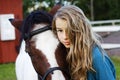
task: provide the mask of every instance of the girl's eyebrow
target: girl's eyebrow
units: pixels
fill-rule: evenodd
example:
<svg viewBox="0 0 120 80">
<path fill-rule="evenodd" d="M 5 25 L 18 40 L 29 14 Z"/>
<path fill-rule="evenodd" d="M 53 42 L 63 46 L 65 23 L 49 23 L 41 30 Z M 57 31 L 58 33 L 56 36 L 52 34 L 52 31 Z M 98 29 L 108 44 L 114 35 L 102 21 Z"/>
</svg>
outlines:
<svg viewBox="0 0 120 80">
<path fill-rule="evenodd" d="M 55 28 L 58 29 L 62 29 L 60 28 Z"/>
</svg>

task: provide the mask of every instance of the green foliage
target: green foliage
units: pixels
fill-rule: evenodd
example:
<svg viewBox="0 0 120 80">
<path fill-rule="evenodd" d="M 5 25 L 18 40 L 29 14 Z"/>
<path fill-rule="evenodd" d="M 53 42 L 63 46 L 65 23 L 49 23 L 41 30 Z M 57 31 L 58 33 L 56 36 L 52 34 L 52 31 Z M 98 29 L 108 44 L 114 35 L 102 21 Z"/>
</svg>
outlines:
<svg viewBox="0 0 120 80">
<path fill-rule="evenodd" d="M 29 14 L 28 9 L 29 7 L 33 7 L 34 6 L 34 2 L 33 4 L 32 0 L 23 0 L 23 10 L 24 14 L 23 12 L 24 17 Z M 33 1 L 34 1 L 35 0 L 33 0 Z"/>
<path fill-rule="evenodd" d="M 94 15 L 94 20 L 104 20 L 115 19 L 119 19 L 120 17 L 120 9 L 119 11 L 120 7 L 120 4 L 119 6 L 120 0 L 93 0 L 93 7 L 94 13 L 93 11 Z M 81 1 L 77 0 L 75 0 L 71 3 L 77 3 L 74 5 L 76 5 L 82 9 L 87 17 L 90 19 L 91 19 L 91 0 L 79 0 Z"/>
<path fill-rule="evenodd" d="M 120 10 L 119 12 L 120 4 L 119 6 L 120 0 L 94 0 L 94 8 L 95 20 L 103 20 L 114 19 L 118 19 L 120 16 Z"/>
<path fill-rule="evenodd" d="M 82 9 L 86 16 L 90 19 L 91 18 L 90 14 L 91 16 L 90 11 L 90 5 L 91 7 L 90 2 L 89 0 L 79 0 L 81 1 L 76 0 L 76 1 L 72 3 L 74 4 L 80 8 Z"/>
<path fill-rule="evenodd" d="M 44 0 L 44 2 L 45 2 L 50 6 L 46 8 L 47 7 L 43 6 L 42 5 L 43 0 L 23 0 L 23 11 L 24 13 L 23 14 L 25 18 L 30 12 L 29 11 L 30 8 L 33 8 L 33 10 L 43 10 L 48 11 L 52 8 L 50 7 L 53 7 L 55 2 L 53 1 L 55 0 Z M 37 8 L 35 8 L 36 3 L 37 4 L 39 4 L 39 7 Z"/>
<path fill-rule="evenodd" d="M 115 80 L 120 80 L 120 56 L 111 56 L 111 60 L 112 59 L 115 66 L 116 70 L 117 79 Z"/>
<path fill-rule="evenodd" d="M 115 19 L 119 19 L 120 17 L 120 12 L 119 8 L 120 10 L 120 4 L 119 6 L 120 0 L 93 0 L 93 6 L 93 10 L 94 20 L 104 20 Z M 56 0 L 27 0 L 23 0 L 24 5 L 23 3 L 24 18 L 29 12 L 28 13 L 28 8 L 34 7 L 36 4 L 36 2 L 43 3 L 41 2 L 45 2 L 50 6 L 48 7 L 41 7 L 41 6 L 37 9 L 42 10 L 40 9 L 48 11 L 56 4 L 55 2 Z M 72 3 L 70 4 L 73 4 L 81 8 L 84 12 L 86 16 L 87 16 L 90 20 L 92 16 L 91 15 L 91 5 L 92 7 L 91 2 L 92 0 L 60 0 L 62 1 L 63 5 L 65 1 L 70 2 Z M 59 0 L 58 0 L 56 1 L 61 1 Z"/>
</svg>

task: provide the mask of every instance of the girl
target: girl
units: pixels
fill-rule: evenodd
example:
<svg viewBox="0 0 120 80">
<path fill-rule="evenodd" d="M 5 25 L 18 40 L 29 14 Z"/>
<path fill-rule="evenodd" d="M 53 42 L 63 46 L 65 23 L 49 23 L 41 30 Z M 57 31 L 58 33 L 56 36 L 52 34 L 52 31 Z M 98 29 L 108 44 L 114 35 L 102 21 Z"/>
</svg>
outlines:
<svg viewBox="0 0 120 80">
<path fill-rule="evenodd" d="M 77 7 L 72 5 L 67 5 L 69 6 L 64 6 L 59 9 L 53 19 L 52 28 L 53 26 L 53 31 L 56 36 L 63 45 L 65 46 L 68 53 L 67 55 L 67 59 L 66 59 L 69 64 L 70 71 L 72 79 L 75 80 L 115 80 L 116 78 L 115 69 L 113 64 L 110 59 L 106 53 L 101 47 L 98 35 L 92 31 L 91 26 L 88 20 L 81 9 Z"/>
</svg>

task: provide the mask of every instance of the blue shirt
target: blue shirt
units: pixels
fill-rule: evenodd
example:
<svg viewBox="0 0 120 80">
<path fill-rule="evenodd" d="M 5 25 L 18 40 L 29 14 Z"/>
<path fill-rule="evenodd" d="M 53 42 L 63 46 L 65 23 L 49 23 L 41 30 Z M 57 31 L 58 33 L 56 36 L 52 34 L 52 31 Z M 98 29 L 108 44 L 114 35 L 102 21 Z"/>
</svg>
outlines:
<svg viewBox="0 0 120 80">
<path fill-rule="evenodd" d="M 99 47 L 95 46 L 92 51 L 93 65 L 93 69 L 97 72 L 89 71 L 87 73 L 87 80 L 116 80 L 116 77 L 115 68 L 113 64 L 108 56 L 105 52 L 102 54 L 101 49 Z"/>
</svg>

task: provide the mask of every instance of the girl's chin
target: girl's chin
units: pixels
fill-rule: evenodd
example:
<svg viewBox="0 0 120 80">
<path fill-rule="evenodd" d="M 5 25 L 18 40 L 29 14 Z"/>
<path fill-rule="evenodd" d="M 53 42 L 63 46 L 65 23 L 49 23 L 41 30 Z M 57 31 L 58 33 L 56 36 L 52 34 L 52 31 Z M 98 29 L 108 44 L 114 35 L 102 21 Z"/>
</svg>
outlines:
<svg viewBox="0 0 120 80">
<path fill-rule="evenodd" d="M 67 48 L 70 48 L 70 45 L 63 45 Z"/>
</svg>

